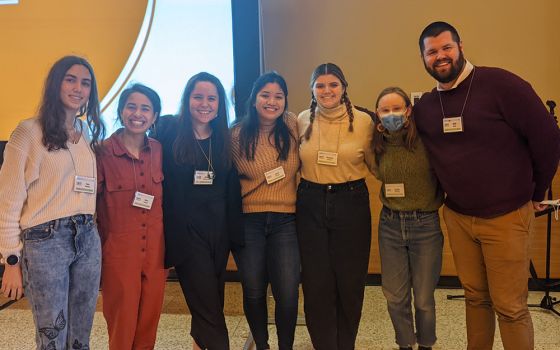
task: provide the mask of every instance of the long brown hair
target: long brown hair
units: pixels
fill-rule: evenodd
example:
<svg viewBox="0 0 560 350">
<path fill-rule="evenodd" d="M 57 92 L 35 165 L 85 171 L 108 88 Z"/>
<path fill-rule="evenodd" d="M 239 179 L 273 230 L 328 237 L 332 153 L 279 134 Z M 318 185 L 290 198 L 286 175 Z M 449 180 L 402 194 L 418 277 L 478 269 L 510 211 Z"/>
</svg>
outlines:
<svg viewBox="0 0 560 350">
<path fill-rule="evenodd" d="M 372 147 L 376 156 L 375 158 L 377 163 L 379 163 L 379 159 L 385 151 L 384 137 L 385 129 L 382 125 L 379 117 L 376 112 L 373 116 L 375 127 L 373 133 Z M 411 111 L 410 115 L 405 123 L 405 131 L 403 134 L 403 142 L 408 151 L 412 151 L 415 147 L 417 136 L 417 132 L 414 119 L 413 112 Z M 388 87 L 383 89 L 377 98 L 375 106 L 376 110 L 377 110 L 381 98 L 389 94 L 394 93 L 402 97 L 405 102 L 405 106 L 408 108 L 412 107 L 411 101 L 407 94 L 399 87 Z"/>
<path fill-rule="evenodd" d="M 65 127 L 66 115 L 60 94 L 62 83 L 67 71 L 74 65 L 81 65 L 88 69 L 91 76 L 91 89 L 88 101 L 79 111 L 80 116 L 86 116 L 87 125 L 91 133 L 91 146 L 94 151 L 105 134 L 105 128 L 103 123 L 100 118 L 100 111 L 96 81 L 93 69 L 89 62 L 84 58 L 76 56 L 65 56 L 58 60 L 51 68 L 45 82 L 42 101 L 39 108 L 38 117 L 43 133 L 43 137 L 42 141 L 44 145 L 49 151 L 68 148 L 66 144 L 69 137 Z"/>
<path fill-rule="evenodd" d="M 213 135 L 213 139 L 217 141 L 218 152 L 227 168 L 229 167 L 231 160 L 230 143 L 231 145 L 228 124 L 228 118 L 226 94 L 223 85 L 217 77 L 207 72 L 200 72 L 191 77 L 187 83 L 182 96 L 179 114 L 179 120 L 176 138 L 173 145 L 173 149 L 174 159 L 177 164 L 187 164 L 194 165 L 197 150 L 198 150 L 192 124 L 192 118 L 189 107 L 191 94 L 198 82 L 208 82 L 214 85 L 218 93 L 218 107 L 217 116 L 210 123 Z"/>
<path fill-rule="evenodd" d="M 270 142 L 270 138 L 274 138 L 274 146 L 278 154 L 277 160 L 287 160 L 291 147 L 297 147 L 297 139 L 296 135 L 292 135 L 284 119 L 286 111 L 288 110 L 288 90 L 286 82 L 284 78 L 276 72 L 272 71 L 262 75 L 254 82 L 251 93 L 247 101 L 246 113 L 236 125 L 240 128 L 239 133 L 240 150 L 247 160 L 255 160 L 255 155 L 259 134 L 259 124 L 260 126 L 259 116 L 255 105 L 258 94 L 268 83 L 277 83 L 284 95 L 285 103 L 283 114 L 277 119 L 273 128 L 270 132 L 268 141 Z"/>
<path fill-rule="evenodd" d="M 315 110 L 317 106 L 317 102 L 313 92 L 313 87 L 316 81 L 319 76 L 331 74 L 339 79 L 344 89 L 344 92 L 341 98 L 341 103 L 344 103 L 349 117 L 349 131 L 353 133 L 353 123 L 354 117 L 352 109 L 352 105 L 347 93 L 348 83 L 340 67 L 333 63 L 326 63 L 318 66 L 313 72 L 310 80 L 311 98 L 312 96 L 310 107 L 310 122 L 304 134 L 305 141 L 309 139 L 311 135 L 315 116 Z"/>
</svg>

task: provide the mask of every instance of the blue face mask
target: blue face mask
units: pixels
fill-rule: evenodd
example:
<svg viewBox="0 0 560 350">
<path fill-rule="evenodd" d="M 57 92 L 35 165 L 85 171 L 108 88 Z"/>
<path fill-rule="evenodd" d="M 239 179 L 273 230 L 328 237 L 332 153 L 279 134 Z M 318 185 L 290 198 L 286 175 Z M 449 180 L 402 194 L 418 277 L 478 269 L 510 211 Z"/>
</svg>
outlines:
<svg viewBox="0 0 560 350">
<path fill-rule="evenodd" d="M 380 117 L 381 123 L 385 129 L 391 132 L 394 132 L 400 130 L 403 126 L 405 122 L 405 118 L 404 114 L 393 114 L 395 113 L 387 115 L 381 118 Z"/>
</svg>

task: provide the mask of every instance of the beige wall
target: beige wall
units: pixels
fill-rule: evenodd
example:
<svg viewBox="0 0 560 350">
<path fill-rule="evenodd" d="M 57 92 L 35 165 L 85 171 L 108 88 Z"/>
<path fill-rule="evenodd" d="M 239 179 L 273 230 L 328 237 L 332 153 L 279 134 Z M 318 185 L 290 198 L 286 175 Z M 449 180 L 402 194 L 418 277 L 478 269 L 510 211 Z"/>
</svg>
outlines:
<svg viewBox="0 0 560 350">
<path fill-rule="evenodd" d="M 417 37 L 426 24 L 435 20 L 445 20 L 457 26 L 463 40 L 466 57 L 475 64 L 499 66 L 511 70 L 531 82 L 543 100 L 553 99 L 560 103 L 560 1 L 552 0 L 515 1 L 497 0 L 491 1 L 445 2 L 430 0 L 262 0 L 265 68 L 277 70 L 288 79 L 291 111 L 298 112 L 307 107 L 309 100 L 308 79 L 316 64 L 333 61 L 342 67 L 350 83 L 349 94 L 355 104 L 372 108 L 377 92 L 389 85 L 398 85 L 408 91 L 427 91 L 435 84 L 424 70 L 418 52 Z M 33 115 L 38 105 L 45 76 L 52 63 L 62 55 L 75 54 L 86 56 L 94 66 L 101 98 L 106 93 L 122 69 L 135 42 L 146 8 L 147 0 L 48 0 L 26 0 L 15 6 L 0 6 L 0 140 L 5 140 L 20 120 Z M 378 182 L 369 178 L 374 224 L 370 272 L 379 272 L 376 234 L 377 216 L 380 204 L 377 198 Z M 534 241 L 533 253 L 539 271 L 543 271 L 544 244 L 544 220 L 539 219 Z M 553 251 L 553 274 L 560 276 L 560 239 L 555 239 Z M 446 245 L 443 274 L 455 274 L 450 252 Z M 560 181 L 556 181 L 556 193 L 560 193 Z"/>
<path fill-rule="evenodd" d="M 550 99 L 560 102 L 560 0 L 508 1 L 473 0 L 460 2 L 445 2 L 433 0 L 369 0 L 262 0 L 265 69 L 282 73 L 288 82 L 290 109 L 296 113 L 308 107 L 310 101 L 309 76 L 318 64 L 330 61 L 341 66 L 349 83 L 349 96 L 353 103 L 373 109 L 377 94 L 386 86 L 397 85 L 409 92 L 431 90 L 435 83 L 425 71 L 419 54 L 418 37 L 423 28 L 432 21 L 443 20 L 453 24 L 458 30 L 463 41 L 465 56 L 475 65 L 497 66 L 513 71 L 531 83 L 543 101 Z M 371 196 L 373 230 L 369 273 L 380 273 L 377 243 L 378 214 L 382 204 L 378 201 L 379 181 L 368 179 Z M 541 277 L 544 273 L 546 218 L 538 218 L 533 241 L 532 256 Z M 559 225 L 556 221 L 553 228 L 553 275 L 560 278 L 560 240 L 558 236 Z M 455 269 L 446 236 L 442 275 L 456 275 Z M 555 198 L 558 198 L 560 180 L 558 174 L 555 180 Z"/>
<path fill-rule="evenodd" d="M 297 113 L 309 105 L 309 75 L 318 64 L 331 61 L 341 66 L 349 82 L 349 96 L 355 104 L 372 108 L 379 90 L 390 85 L 397 85 L 409 92 L 430 90 L 435 84 L 425 71 L 419 55 L 418 37 L 423 28 L 429 23 L 436 20 L 448 21 L 457 28 L 463 41 L 466 57 L 475 65 L 497 66 L 513 71 L 531 83 L 543 100 L 552 99 L 560 103 L 560 2 L 555 0 L 514 1 L 502 0 L 475 0 L 459 2 L 445 2 L 433 0 L 344 0 L 261 0 L 264 20 L 263 27 L 265 54 L 265 68 L 278 70 L 288 81 L 290 92 L 290 108 Z"/>
<path fill-rule="evenodd" d="M 100 97 L 104 96 L 120 73 L 133 47 L 145 13 L 147 0 L 24 0 L 18 5 L 0 6 L 0 140 L 6 140 L 19 121 L 35 115 L 41 96 L 44 80 L 52 64 L 60 57 L 69 54 L 76 54 L 86 57 L 94 66 Z"/>
</svg>

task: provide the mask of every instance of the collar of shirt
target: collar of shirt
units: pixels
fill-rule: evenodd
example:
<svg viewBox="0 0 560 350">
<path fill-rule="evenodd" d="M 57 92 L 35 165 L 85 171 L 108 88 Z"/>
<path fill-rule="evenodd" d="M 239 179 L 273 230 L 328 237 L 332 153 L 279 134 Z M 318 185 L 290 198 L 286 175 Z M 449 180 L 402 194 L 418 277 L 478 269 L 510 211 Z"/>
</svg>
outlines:
<svg viewBox="0 0 560 350">
<path fill-rule="evenodd" d="M 124 128 L 121 128 L 110 137 L 112 147 L 112 151 L 115 156 L 121 156 L 126 155 L 130 157 L 130 158 L 134 158 L 127 149 L 123 143 L 120 136 L 124 130 Z M 149 150 L 151 146 L 151 140 L 145 135 L 144 142 L 144 146 L 142 150 L 143 151 Z"/>
<path fill-rule="evenodd" d="M 459 84 L 467 78 L 474 68 L 474 66 L 467 60 L 465 60 L 465 65 L 463 70 L 455 82 L 454 85 L 447 89 L 445 89 L 441 87 L 441 83 L 438 82 L 436 87 L 438 91 L 443 91 L 455 89 Z"/>
</svg>

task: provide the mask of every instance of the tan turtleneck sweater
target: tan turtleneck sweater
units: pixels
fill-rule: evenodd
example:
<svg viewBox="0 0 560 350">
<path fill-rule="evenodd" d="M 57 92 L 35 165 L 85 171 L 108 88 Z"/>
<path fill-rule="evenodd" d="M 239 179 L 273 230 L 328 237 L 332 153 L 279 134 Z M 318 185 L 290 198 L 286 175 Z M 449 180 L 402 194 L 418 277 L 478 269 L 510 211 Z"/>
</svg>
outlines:
<svg viewBox="0 0 560 350">
<path fill-rule="evenodd" d="M 6 146 L 4 162 L 0 171 L 0 253 L 5 257 L 12 254 L 19 254 L 22 247 L 20 236 L 22 230 L 53 220 L 78 214 L 94 214 L 97 195 L 73 191 L 75 175 L 91 177 L 96 178 L 96 168 L 95 157 L 86 139 L 87 131 L 87 125 L 83 125 L 83 135 L 77 144 L 67 143 L 68 148 L 49 152 L 42 142 L 42 131 L 38 118 L 33 118 L 22 121 L 12 134 Z"/>
<path fill-rule="evenodd" d="M 374 155 L 371 145 L 373 133 L 373 122 L 369 115 L 354 108 L 352 109 L 354 117 L 353 126 L 353 132 L 348 131 L 349 117 L 345 105 L 341 104 L 337 107 L 330 109 L 317 107 L 311 135 L 308 141 L 304 136 L 310 121 L 310 110 L 305 110 L 298 115 L 298 126 L 301 142 L 299 150 L 301 162 L 301 175 L 303 179 L 320 184 L 330 184 L 343 183 L 365 178 L 370 172 L 374 172 L 375 166 Z M 317 164 L 317 155 L 319 150 L 338 153 L 337 166 Z"/>
<path fill-rule="evenodd" d="M 300 163 L 298 153 L 297 137 L 298 133 L 295 114 L 287 113 L 284 118 L 287 125 L 294 138 L 286 161 L 278 160 L 278 153 L 274 145 L 274 138 L 269 136 L 273 126 L 261 126 L 254 160 L 248 160 L 240 148 L 239 136 L 240 128 L 236 126 L 232 128 L 232 154 L 234 163 L 239 173 L 242 193 L 243 213 L 268 212 L 295 213 L 296 181 Z M 285 178 L 270 184 L 266 183 L 265 172 L 283 166 Z"/>
</svg>

